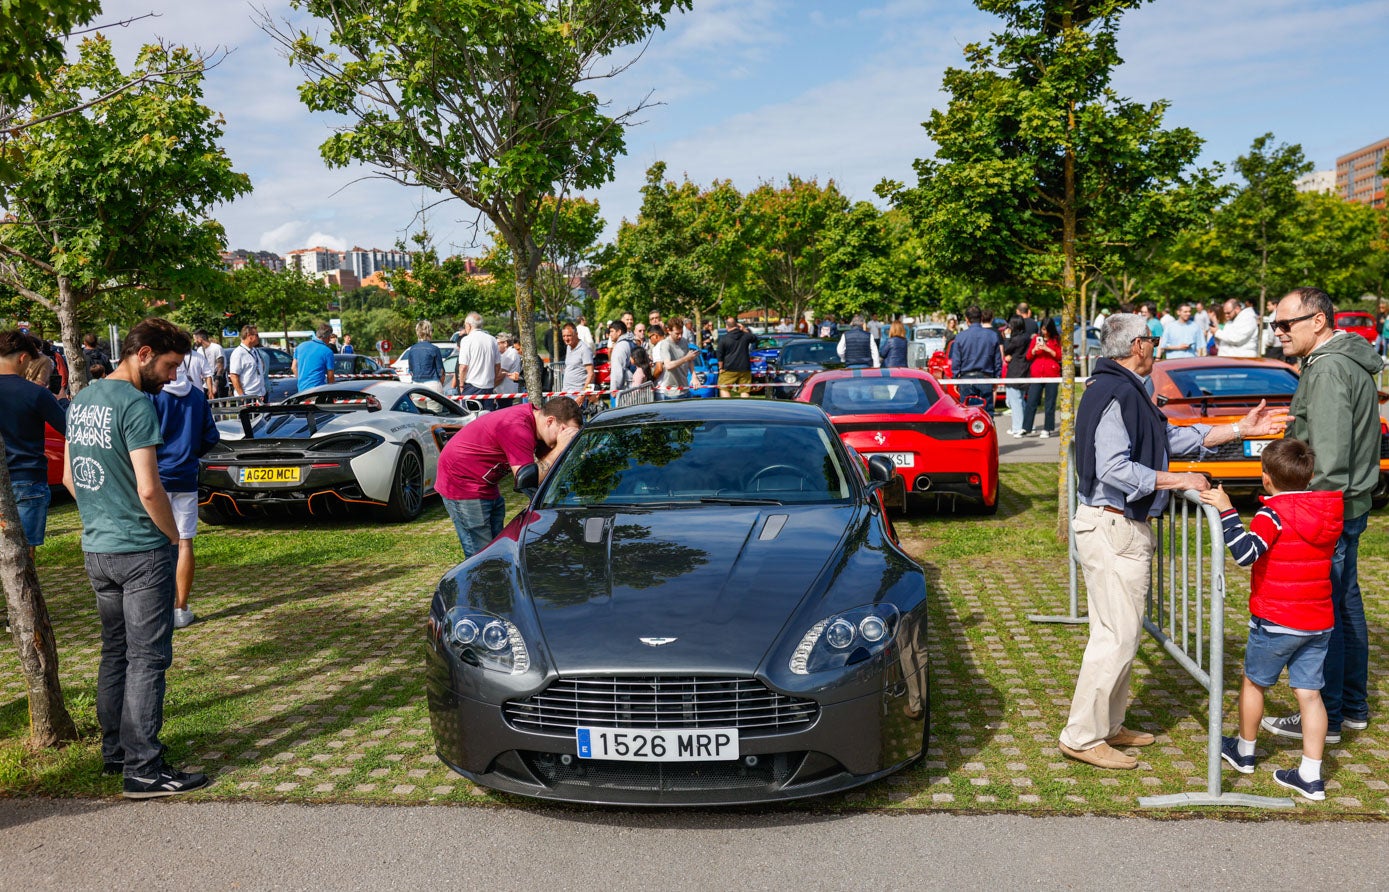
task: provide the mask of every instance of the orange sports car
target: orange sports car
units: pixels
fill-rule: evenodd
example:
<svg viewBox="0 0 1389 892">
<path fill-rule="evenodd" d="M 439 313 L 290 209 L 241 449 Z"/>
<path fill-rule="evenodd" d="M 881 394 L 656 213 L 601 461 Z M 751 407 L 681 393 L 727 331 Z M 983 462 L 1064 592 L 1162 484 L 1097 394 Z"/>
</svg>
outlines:
<svg viewBox="0 0 1389 892">
<path fill-rule="evenodd" d="M 1236 423 L 1263 398 L 1271 406 L 1289 406 L 1299 378 L 1295 366 L 1269 359 L 1247 359 L 1212 356 L 1159 361 L 1151 375 L 1154 401 L 1173 425 Z M 1213 454 L 1201 459 L 1174 458 L 1169 465 L 1170 471 L 1203 473 L 1232 492 L 1258 492 L 1261 487 L 1260 453 L 1272 437 L 1247 439 L 1220 445 Z M 1389 430 L 1381 419 L 1380 480 L 1374 494 L 1375 508 L 1389 501 Z M 1389 396 L 1382 393 L 1379 400 L 1383 403 Z"/>
</svg>

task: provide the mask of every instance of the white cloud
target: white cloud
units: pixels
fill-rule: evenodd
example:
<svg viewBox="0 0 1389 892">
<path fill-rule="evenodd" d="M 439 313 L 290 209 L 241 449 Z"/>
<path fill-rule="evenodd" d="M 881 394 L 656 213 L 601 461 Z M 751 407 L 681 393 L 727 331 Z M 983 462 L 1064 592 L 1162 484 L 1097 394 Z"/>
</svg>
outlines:
<svg viewBox="0 0 1389 892">
<path fill-rule="evenodd" d="M 334 251 L 343 251 L 347 250 L 349 246 L 348 242 L 339 237 L 321 232 L 316 231 L 307 237 L 305 247 L 324 247 Z"/>
<path fill-rule="evenodd" d="M 297 236 L 306 226 L 305 222 L 300 220 L 291 220 L 263 233 L 258 240 L 258 249 L 279 253 L 284 253 L 297 245 L 298 241 Z"/>
</svg>

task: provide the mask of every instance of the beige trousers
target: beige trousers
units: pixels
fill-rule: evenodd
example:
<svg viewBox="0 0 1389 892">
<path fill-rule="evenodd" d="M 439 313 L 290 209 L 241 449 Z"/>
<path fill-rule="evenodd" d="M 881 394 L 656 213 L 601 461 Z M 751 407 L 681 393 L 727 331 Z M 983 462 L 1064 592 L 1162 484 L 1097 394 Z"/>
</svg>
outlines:
<svg viewBox="0 0 1389 892">
<path fill-rule="evenodd" d="M 1067 724 L 1060 736 L 1061 743 L 1075 750 L 1088 750 L 1117 733 L 1123 723 L 1129 698 L 1130 672 L 1142 633 L 1142 618 L 1151 579 L 1151 563 L 1155 547 L 1155 535 L 1148 522 L 1138 521 L 1095 507 L 1080 505 L 1072 521 L 1078 556 L 1086 585 L 1090 634 L 1078 677 Z"/>
</svg>

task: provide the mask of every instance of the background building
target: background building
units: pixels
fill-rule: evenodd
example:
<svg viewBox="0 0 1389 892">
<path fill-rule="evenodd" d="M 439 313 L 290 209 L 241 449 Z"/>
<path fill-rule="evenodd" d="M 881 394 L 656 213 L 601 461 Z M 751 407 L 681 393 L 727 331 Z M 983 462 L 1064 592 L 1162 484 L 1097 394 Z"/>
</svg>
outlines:
<svg viewBox="0 0 1389 892">
<path fill-rule="evenodd" d="M 1309 172 L 1295 180 L 1295 187 L 1298 192 L 1311 193 L 1330 193 L 1337 192 L 1336 171 L 1332 169 Z"/>
<path fill-rule="evenodd" d="M 1379 174 L 1389 147 L 1389 137 L 1338 158 L 1336 169 L 1336 192 L 1345 199 L 1379 207 L 1385 207 L 1384 178 Z"/>
</svg>

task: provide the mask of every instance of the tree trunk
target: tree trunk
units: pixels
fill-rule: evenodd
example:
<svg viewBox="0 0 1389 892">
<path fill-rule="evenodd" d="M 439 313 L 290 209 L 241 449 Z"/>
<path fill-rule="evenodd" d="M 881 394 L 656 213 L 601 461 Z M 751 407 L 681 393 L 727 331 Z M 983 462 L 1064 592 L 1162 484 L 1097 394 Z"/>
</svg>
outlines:
<svg viewBox="0 0 1389 892">
<path fill-rule="evenodd" d="M 60 325 L 60 338 L 62 342 L 69 372 L 68 390 L 70 396 L 76 396 L 78 392 L 90 382 L 85 356 L 81 348 L 81 339 L 77 321 L 77 305 L 84 296 L 73 288 L 71 280 L 61 275 L 58 279 L 58 305 L 56 314 Z"/>
<path fill-rule="evenodd" d="M 27 542 L 23 536 L 7 464 L 0 461 L 0 578 L 6 598 L 10 623 L 28 693 L 31 724 L 31 745 L 37 748 L 57 746 L 78 738 L 76 727 L 64 704 L 59 676 L 58 656 L 50 619 Z M 0 437 L 0 454 L 4 454 L 4 442 Z"/>
<path fill-rule="evenodd" d="M 1059 452 L 1057 482 L 1058 505 L 1057 510 L 1057 535 L 1064 540 L 1068 534 L 1070 517 L 1067 495 L 1067 481 L 1071 472 L 1069 454 L 1074 428 L 1074 332 L 1079 309 L 1077 301 L 1076 256 L 1077 220 L 1075 154 L 1073 144 L 1068 144 L 1064 155 L 1063 236 L 1062 301 L 1061 361 L 1062 381 L 1059 397 Z M 1076 130 L 1075 105 L 1073 101 L 1068 108 L 1068 135 Z"/>
</svg>

